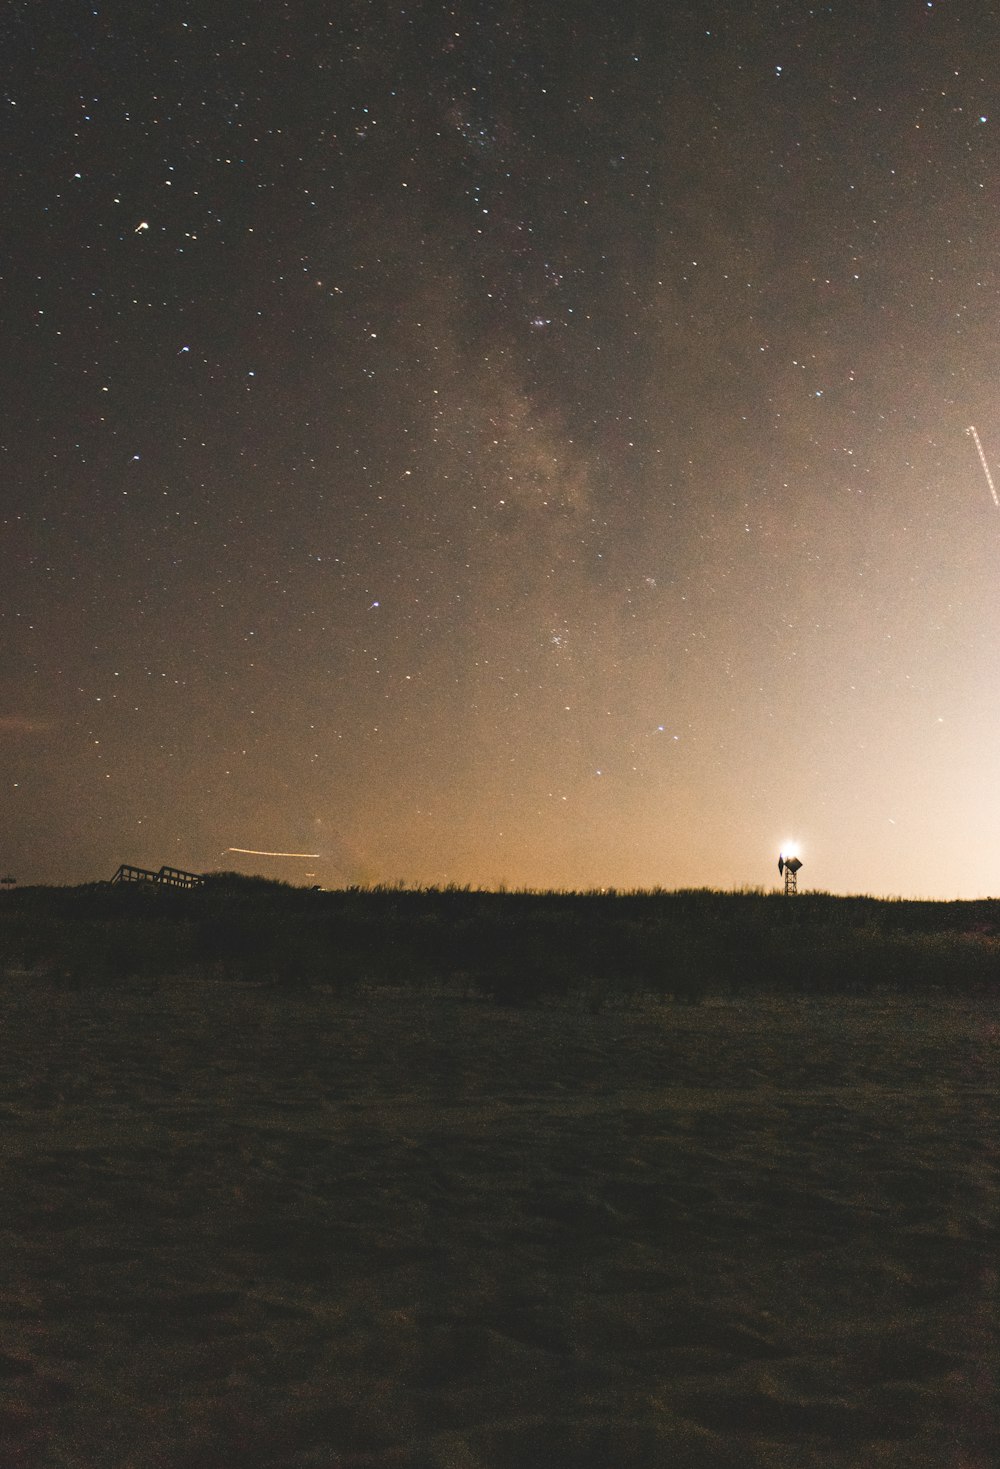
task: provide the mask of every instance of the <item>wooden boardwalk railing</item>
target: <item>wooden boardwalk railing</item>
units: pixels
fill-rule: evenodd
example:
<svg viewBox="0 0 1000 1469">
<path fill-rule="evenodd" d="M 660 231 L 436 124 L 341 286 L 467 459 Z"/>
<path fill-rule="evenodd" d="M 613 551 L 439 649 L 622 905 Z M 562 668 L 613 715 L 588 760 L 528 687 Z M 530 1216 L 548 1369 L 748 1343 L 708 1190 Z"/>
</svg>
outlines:
<svg viewBox="0 0 1000 1469">
<path fill-rule="evenodd" d="M 111 885 L 118 885 L 128 883 L 141 883 L 189 889 L 202 885 L 204 880 L 201 875 L 164 865 L 157 871 L 146 869 L 123 863 L 110 881 Z"/>
</svg>

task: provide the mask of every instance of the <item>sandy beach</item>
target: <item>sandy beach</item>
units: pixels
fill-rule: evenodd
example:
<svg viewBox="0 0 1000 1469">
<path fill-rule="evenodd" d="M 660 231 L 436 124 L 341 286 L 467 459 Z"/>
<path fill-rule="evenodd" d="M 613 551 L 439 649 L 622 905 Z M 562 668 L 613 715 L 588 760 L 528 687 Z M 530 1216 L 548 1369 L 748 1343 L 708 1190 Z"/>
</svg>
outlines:
<svg viewBox="0 0 1000 1469">
<path fill-rule="evenodd" d="M 1000 1461 L 998 1406 L 998 1009 L 985 1001 L 904 998 L 753 1000 L 608 1008 L 597 1014 L 569 1004 L 509 1010 L 448 993 L 293 991 L 201 979 L 69 987 L 32 975 L 8 975 L 1 990 L 0 1460 L 7 1469 L 607 1469 L 994 1469 Z"/>
</svg>

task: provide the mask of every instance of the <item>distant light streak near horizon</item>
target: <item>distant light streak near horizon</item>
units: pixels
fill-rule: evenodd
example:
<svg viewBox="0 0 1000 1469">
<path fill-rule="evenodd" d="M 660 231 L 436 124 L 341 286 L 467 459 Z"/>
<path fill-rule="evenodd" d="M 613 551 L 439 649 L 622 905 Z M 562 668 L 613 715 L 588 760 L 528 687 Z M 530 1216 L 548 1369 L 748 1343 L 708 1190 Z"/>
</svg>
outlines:
<svg viewBox="0 0 1000 1469">
<path fill-rule="evenodd" d="M 279 858 L 299 858 L 308 860 L 317 859 L 322 855 L 318 853 L 290 852 L 271 851 L 256 849 L 247 849 L 230 846 L 224 850 L 228 853 L 235 853 L 249 855 L 258 855 Z"/>
<path fill-rule="evenodd" d="M 966 432 L 973 437 L 983 469 L 995 506 L 1000 510 L 1000 503 L 991 473 L 977 430 L 974 425 L 970 425 Z"/>
</svg>

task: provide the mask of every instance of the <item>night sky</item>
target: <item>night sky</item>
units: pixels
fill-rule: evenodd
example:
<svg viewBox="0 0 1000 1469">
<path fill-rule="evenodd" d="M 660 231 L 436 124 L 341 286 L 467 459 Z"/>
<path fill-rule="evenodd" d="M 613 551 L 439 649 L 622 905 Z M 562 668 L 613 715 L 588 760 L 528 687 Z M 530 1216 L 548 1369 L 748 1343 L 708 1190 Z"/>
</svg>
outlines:
<svg viewBox="0 0 1000 1469">
<path fill-rule="evenodd" d="M 800 889 L 951 897 L 1000 892 L 1000 514 L 968 426 L 977 426 L 990 475 L 1000 480 L 1000 12 L 993 0 L 842 0 L 838 3 L 336 0 L 258 5 L 10 0 L 0 20 L 3 125 L 0 681 L 0 867 L 23 883 L 109 878 L 120 862 L 253 872 L 327 886 L 379 882 L 565 887 L 772 886 L 781 845 L 801 844 Z M 319 855 L 259 858 L 232 847 Z"/>
</svg>

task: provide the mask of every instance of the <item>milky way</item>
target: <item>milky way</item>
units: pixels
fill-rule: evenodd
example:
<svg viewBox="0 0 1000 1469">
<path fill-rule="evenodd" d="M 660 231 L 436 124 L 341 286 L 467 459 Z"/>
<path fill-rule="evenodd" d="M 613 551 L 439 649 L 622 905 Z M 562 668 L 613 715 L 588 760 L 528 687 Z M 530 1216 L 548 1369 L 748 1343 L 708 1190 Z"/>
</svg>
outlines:
<svg viewBox="0 0 1000 1469">
<path fill-rule="evenodd" d="M 997 524 L 966 429 L 977 424 L 988 477 L 1000 454 L 997 87 L 1000 21 L 989 3 L 870 5 L 432 4 L 104 9 L 58 3 L 5 14 L 4 420 L 0 430 L 4 546 L 0 731 L 4 778 L 2 865 L 24 883 L 109 877 L 121 861 L 202 871 L 217 865 L 234 832 L 264 852 L 317 852 L 316 881 L 603 887 L 770 884 L 788 832 L 802 844 L 801 887 L 953 896 L 999 890 L 994 754 L 1000 718 Z M 288 878 L 287 864 L 230 852 L 225 861 Z"/>
</svg>

